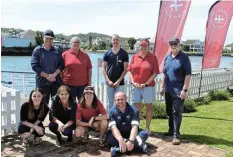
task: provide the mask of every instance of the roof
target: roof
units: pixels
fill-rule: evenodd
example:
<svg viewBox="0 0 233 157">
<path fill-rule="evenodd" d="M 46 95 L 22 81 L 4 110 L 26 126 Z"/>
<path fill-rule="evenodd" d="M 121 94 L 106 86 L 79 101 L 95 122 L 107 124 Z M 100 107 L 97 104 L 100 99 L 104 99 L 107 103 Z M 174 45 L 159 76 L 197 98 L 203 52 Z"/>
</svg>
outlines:
<svg viewBox="0 0 233 157">
<path fill-rule="evenodd" d="M 233 43 L 229 44 L 224 47 L 233 47 Z"/>
<path fill-rule="evenodd" d="M 193 40 L 187 40 L 182 44 L 187 45 L 191 45 L 195 43 L 195 42 L 199 40 L 195 39 Z"/>
<path fill-rule="evenodd" d="M 25 31 L 21 33 L 20 34 L 21 37 L 24 38 L 34 38 L 36 36 L 36 32 L 32 30 L 29 30 Z"/>
</svg>

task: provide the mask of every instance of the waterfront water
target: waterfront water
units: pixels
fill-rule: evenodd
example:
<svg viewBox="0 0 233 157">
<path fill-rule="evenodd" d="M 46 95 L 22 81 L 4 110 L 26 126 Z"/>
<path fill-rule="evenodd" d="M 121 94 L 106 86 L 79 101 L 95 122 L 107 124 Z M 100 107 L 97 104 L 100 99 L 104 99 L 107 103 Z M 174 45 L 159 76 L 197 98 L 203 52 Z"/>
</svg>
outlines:
<svg viewBox="0 0 233 157">
<path fill-rule="evenodd" d="M 31 57 L 29 56 L 2 56 L 1 59 L 1 69 L 2 71 L 6 71 L 33 72 L 31 69 L 30 61 Z M 103 54 L 99 53 L 89 53 L 89 55 L 91 59 L 93 67 L 93 74 L 92 79 L 94 83 L 95 85 L 97 81 L 97 68 L 98 58 L 102 58 Z M 189 56 L 192 65 L 192 69 L 193 71 L 200 70 L 202 57 L 200 56 Z M 221 60 L 220 68 L 233 68 L 233 57 L 227 57 L 223 56 Z M 33 89 L 35 85 L 34 81 L 35 82 L 34 76 L 30 75 L 25 75 L 26 79 L 25 84 L 27 86 L 25 90 L 27 95 L 31 89 L 32 87 Z M 22 82 L 22 75 L 18 74 L 15 74 L 16 79 L 14 83 L 16 89 L 23 90 L 22 87 L 23 87 Z M 2 73 L 2 80 L 6 81 L 10 81 L 12 77 L 8 74 Z M 104 76 L 103 78 L 101 67 L 100 69 L 100 73 L 99 78 L 100 82 L 104 82 Z M 132 56 L 132 54 L 131 53 L 129 56 L 130 60 Z M 125 78 L 128 79 L 128 77 Z"/>
</svg>

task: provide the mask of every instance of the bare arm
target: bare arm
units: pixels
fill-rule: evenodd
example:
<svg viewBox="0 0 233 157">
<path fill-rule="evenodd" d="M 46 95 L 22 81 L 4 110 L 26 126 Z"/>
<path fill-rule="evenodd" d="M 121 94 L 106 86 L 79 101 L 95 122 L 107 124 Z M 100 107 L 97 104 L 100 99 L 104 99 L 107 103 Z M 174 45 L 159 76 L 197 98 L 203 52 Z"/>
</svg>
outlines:
<svg viewBox="0 0 233 157">
<path fill-rule="evenodd" d="M 138 126 L 137 125 L 133 125 L 133 127 L 132 127 L 129 140 L 131 141 L 135 141 L 136 137 L 138 133 Z"/>
<path fill-rule="evenodd" d="M 131 83 L 135 84 L 133 83 L 135 83 L 133 77 L 132 73 L 129 71 L 128 72 Z"/>
<path fill-rule="evenodd" d="M 111 130 L 113 134 L 114 137 L 120 142 L 120 141 L 124 141 L 124 140 L 120 132 L 116 126 L 117 125 L 113 125 L 111 128 Z"/>
<path fill-rule="evenodd" d="M 186 75 L 185 78 L 183 89 L 188 89 L 189 85 L 190 85 L 191 75 Z"/>
<path fill-rule="evenodd" d="M 107 62 L 103 62 L 102 65 L 102 69 L 106 82 L 109 82 L 110 80 L 108 77 L 106 69 L 107 65 Z"/>
<path fill-rule="evenodd" d="M 116 81 L 121 82 L 122 80 L 125 76 L 127 72 L 128 64 L 128 62 L 124 62 L 124 70 L 121 75 L 119 79 Z"/>
<path fill-rule="evenodd" d="M 157 75 L 155 72 L 153 75 L 152 73 L 152 75 L 148 80 L 146 83 L 147 85 L 151 83 L 155 78 Z"/>
<path fill-rule="evenodd" d="M 100 121 L 101 120 L 105 120 L 109 119 L 109 117 L 106 113 L 105 115 L 100 115 L 96 117 L 95 116 L 95 120 Z"/>
<path fill-rule="evenodd" d="M 71 120 L 69 121 L 65 124 L 63 128 L 67 128 L 71 126 L 74 122 Z"/>
</svg>

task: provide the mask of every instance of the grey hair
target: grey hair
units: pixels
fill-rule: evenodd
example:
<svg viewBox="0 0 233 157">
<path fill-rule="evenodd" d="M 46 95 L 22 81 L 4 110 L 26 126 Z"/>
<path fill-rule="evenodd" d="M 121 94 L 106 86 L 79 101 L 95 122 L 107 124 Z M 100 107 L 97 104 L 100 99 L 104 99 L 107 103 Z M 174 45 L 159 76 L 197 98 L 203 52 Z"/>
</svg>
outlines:
<svg viewBox="0 0 233 157">
<path fill-rule="evenodd" d="M 115 37 L 120 39 L 120 36 L 117 34 L 113 34 L 112 37 L 112 39 Z"/>
<path fill-rule="evenodd" d="M 70 41 L 70 43 L 76 42 L 80 42 L 81 44 L 81 41 L 79 37 L 72 37 Z"/>
</svg>

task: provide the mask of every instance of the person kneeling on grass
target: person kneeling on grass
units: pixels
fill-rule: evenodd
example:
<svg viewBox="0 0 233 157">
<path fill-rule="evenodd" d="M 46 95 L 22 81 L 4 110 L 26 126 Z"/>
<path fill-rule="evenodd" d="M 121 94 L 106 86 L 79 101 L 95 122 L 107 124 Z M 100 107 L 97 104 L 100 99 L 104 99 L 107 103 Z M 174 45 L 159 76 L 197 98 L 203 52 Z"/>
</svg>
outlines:
<svg viewBox="0 0 233 157">
<path fill-rule="evenodd" d="M 110 118 L 109 126 L 110 130 L 108 131 L 106 136 L 107 142 L 111 147 L 112 145 L 111 152 L 111 156 L 115 156 L 121 154 L 119 153 L 129 152 L 133 150 L 136 150 L 145 153 L 147 152 L 147 146 L 145 142 L 148 138 L 148 132 L 143 130 L 139 129 L 139 112 L 136 107 L 130 106 L 126 101 L 126 97 L 124 93 L 123 92 L 119 92 L 115 94 L 115 105 L 109 109 L 109 120 Z"/>
<path fill-rule="evenodd" d="M 75 133 L 77 138 L 78 137 L 83 137 L 83 143 L 87 142 L 88 138 L 88 131 L 92 130 L 92 129 L 96 131 L 100 131 L 99 144 L 100 147 L 104 147 L 104 136 L 106 132 L 108 125 L 108 120 L 107 122 L 108 117 L 107 113 L 102 103 L 98 100 L 96 95 L 94 91 L 94 87 L 89 86 L 85 87 L 84 92 L 77 107 L 76 118 L 77 127 Z"/>
<path fill-rule="evenodd" d="M 75 128 L 75 119 L 77 104 L 74 100 L 71 94 L 71 91 L 69 87 L 65 85 L 63 85 L 58 88 L 57 94 L 53 99 L 50 111 L 50 118 L 49 116 L 51 123 L 50 121 L 49 127 L 50 131 L 57 135 L 57 145 L 61 145 L 63 143 L 61 133 L 66 136 L 68 136 L 67 141 L 70 142 L 73 140 L 73 131 Z"/>
<path fill-rule="evenodd" d="M 44 120 L 49 110 L 49 109 L 44 101 L 43 96 L 42 90 L 40 89 L 33 89 L 30 94 L 29 101 L 22 104 L 20 112 L 20 120 L 21 120 L 18 127 L 18 132 L 21 136 L 23 140 L 22 146 L 27 147 L 29 146 L 29 139 L 33 139 L 33 144 L 39 144 L 41 140 L 40 136 L 41 137 L 44 136 L 45 132 L 45 129 L 42 123 Z"/>
</svg>

